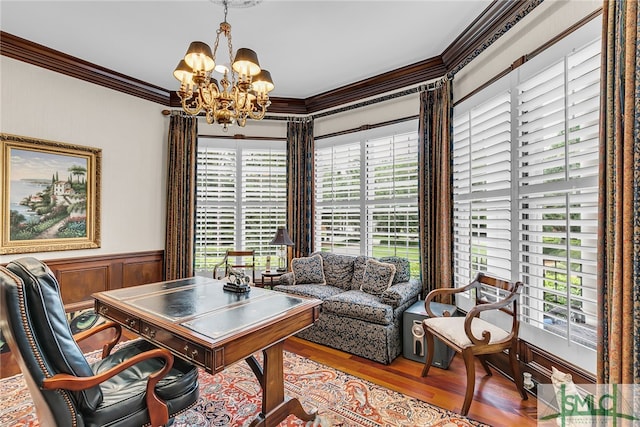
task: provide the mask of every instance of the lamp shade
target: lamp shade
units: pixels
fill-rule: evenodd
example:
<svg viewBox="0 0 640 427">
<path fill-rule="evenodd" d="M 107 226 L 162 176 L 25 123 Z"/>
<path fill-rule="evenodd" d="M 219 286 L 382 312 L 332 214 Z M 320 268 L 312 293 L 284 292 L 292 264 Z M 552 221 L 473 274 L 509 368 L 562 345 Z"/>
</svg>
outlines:
<svg viewBox="0 0 640 427">
<path fill-rule="evenodd" d="M 244 76 L 255 76 L 260 72 L 260 68 L 258 58 L 256 52 L 250 49 L 246 48 L 240 48 L 237 52 L 232 67 L 239 75 Z"/>
<path fill-rule="evenodd" d="M 192 68 L 194 72 L 208 72 L 214 69 L 215 65 L 211 48 L 206 43 L 198 41 L 193 41 L 190 45 L 184 58 L 186 64 Z"/>
<path fill-rule="evenodd" d="M 259 74 L 254 77 L 252 85 L 254 90 L 259 93 L 266 94 L 275 88 L 269 71 L 262 69 Z"/>
<path fill-rule="evenodd" d="M 293 246 L 294 244 L 290 238 L 287 231 L 285 227 L 278 227 L 275 236 L 271 242 L 270 244 L 273 245 L 280 245 Z"/>
<path fill-rule="evenodd" d="M 174 77 L 182 83 L 185 84 L 192 84 L 193 71 L 191 67 L 189 67 L 183 59 L 179 63 L 174 72 Z"/>
</svg>

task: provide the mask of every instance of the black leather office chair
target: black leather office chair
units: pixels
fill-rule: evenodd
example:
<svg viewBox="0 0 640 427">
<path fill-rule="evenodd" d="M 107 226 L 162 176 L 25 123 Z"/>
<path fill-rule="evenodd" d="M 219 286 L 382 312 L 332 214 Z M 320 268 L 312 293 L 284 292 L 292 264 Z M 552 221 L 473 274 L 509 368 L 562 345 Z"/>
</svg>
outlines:
<svg viewBox="0 0 640 427">
<path fill-rule="evenodd" d="M 34 258 L 27 257 L 9 263 L 6 268 L 0 266 L 0 325 L 13 355 L 21 369 L 33 399 L 40 424 L 44 426 L 87 426 L 133 427 L 166 425 L 172 417 L 193 405 L 198 399 L 198 371 L 196 367 L 180 359 L 174 359 L 168 350 L 158 348 L 143 340 L 136 340 L 109 354 L 120 338 L 120 325 L 108 322 L 73 336 L 69 327 L 60 295 L 57 280 L 47 266 Z M 104 345 L 102 359 L 92 364 L 88 362 L 76 342 L 109 328 L 114 328 L 116 332 L 114 339 Z"/>
</svg>

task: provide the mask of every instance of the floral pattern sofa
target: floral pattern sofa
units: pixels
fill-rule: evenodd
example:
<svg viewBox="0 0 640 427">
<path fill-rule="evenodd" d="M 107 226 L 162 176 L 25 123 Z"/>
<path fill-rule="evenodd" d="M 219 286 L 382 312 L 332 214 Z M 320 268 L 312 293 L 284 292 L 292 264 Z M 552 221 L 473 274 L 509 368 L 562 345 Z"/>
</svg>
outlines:
<svg viewBox="0 0 640 427">
<path fill-rule="evenodd" d="M 402 313 L 418 299 L 421 288 L 419 280 L 411 279 L 408 259 L 398 257 L 388 257 L 376 259 L 371 257 L 342 255 L 326 252 L 317 252 L 306 258 L 299 258 L 291 261 L 292 271 L 283 275 L 274 289 L 283 292 L 322 299 L 323 302 L 319 319 L 310 327 L 298 333 L 298 337 L 335 348 L 388 365 L 393 360 L 402 352 Z"/>
</svg>

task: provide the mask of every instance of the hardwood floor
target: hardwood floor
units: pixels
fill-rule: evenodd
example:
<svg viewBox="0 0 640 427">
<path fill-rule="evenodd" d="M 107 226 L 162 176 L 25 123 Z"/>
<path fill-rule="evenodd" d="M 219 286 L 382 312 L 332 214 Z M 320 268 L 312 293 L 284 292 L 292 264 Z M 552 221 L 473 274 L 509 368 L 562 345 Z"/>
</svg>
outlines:
<svg viewBox="0 0 640 427">
<path fill-rule="evenodd" d="M 293 337 L 285 341 L 285 350 L 295 353 L 334 368 L 445 409 L 459 412 L 463 401 L 466 384 L 466 372 L 462 359 L 457 355 L 447 370 L 432 367 L 427 378 L 421 378 L 422 364 L 400 356 L 389 365 L 384 365 L 353 355 Z M 484 376 L 484 371 L 478 361 L 476 369 L 476 386 L 474 399 L 468 415 L 472 419 L 494 426 L 535 426 L 537 403 L 535 397 L 531 396 L 526 401 L 522 400 L 513 383 L 497 372 L 491 377 Z M 0 357 L 0 378 L 8 377 L 20 372 L 10 353 L 2 353 Z M 97 348 L 96 341 L 90 341 L 81 343 L 82 351 L 90 351 Z"/>
</svg>

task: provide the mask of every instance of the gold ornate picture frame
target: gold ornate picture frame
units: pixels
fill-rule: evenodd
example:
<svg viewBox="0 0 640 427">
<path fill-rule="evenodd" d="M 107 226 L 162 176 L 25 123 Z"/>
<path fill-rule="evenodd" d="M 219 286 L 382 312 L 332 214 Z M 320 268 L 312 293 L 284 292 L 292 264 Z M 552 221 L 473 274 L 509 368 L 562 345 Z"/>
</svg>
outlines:
<svg viewBox="0 0 640 427">
<path fill-rule="evenodd" d="M 0 254 L 10 254 L 100 248 L 100 213 L 101 149 L 0 133 L 0 184 L 2 223 L 0 229 Z"/>
</svg>

